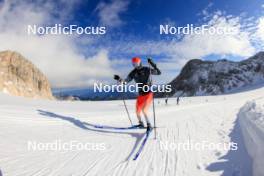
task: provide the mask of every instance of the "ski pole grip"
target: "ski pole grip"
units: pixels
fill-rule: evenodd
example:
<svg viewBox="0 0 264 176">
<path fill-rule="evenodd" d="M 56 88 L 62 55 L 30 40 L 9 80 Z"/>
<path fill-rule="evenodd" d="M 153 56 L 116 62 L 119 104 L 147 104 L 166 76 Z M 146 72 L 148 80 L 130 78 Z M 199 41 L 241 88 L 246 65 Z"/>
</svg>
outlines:
<svg viewBox="0 0 264 176">
<path fill-rule="evenodd" d="M 149 58 L 147 59 L 149 64 L 154 68 L 156 68 L 156 65 L 151 58 Z"/>
<path fill-rule="evenodd" d="M 121 79 L 119 75 L 114 75 L 114 79 L 118 81 L 122 80 Z"/>
</svg>

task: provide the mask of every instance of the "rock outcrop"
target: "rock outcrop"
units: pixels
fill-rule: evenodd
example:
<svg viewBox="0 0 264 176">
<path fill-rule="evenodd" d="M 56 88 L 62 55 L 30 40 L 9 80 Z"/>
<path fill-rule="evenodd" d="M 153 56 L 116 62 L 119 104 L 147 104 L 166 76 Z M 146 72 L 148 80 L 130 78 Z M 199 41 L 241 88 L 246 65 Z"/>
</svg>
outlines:
<svg viewBox="0 0 264 176">
<path fill-rule="evenodd" d="M 46 99 L 53 99 L 53 98 L 49 82 L 43 73 L 30 62 L 26 59 L 20 54 L 16 52 L 8 51 L 0 52 L 0 91 L 13 95 L 26 97 Z"/>
<path fill-rule="evenodd" d="M 229 61 L 225 59 L 216 61 L 205 61 L 197 59 L 190 60 L 183 68 L 178 76 L 168 84 L 172 85 L 173 92 L 170 93 L 169 96 L 186 96 L 207 95 L 215 95 L 237 91 L 250 86 L 264 84 L 264 52 L 260 52 L 253 56 L 243 61 L 237 62 Z M 169 95 L 161 95 L 163 96 L 167 96 Z"/>
</svg>

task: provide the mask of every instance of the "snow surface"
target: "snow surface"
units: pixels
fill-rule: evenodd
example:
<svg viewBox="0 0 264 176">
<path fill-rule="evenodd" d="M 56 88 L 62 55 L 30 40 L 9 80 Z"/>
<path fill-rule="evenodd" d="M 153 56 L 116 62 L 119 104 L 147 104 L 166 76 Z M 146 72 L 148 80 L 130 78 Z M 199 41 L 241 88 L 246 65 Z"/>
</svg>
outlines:
<svg viewBox="0 0 264 176">
<path fill-rule="evenodd" d="M 53 176 L 79 176 L 83 175 L 96 176 L 200 176 L 250 176 L 252 172 L 252 162 L 246 150 L 237 117 L 239 110 L 246 102 L 254 99 L 264 103 L 264 88 L 231 95 L 181 98 L 179 107 L 176 103 L 176 99 L 169 99 L 167 107 L 162 99 L 156 100 L 157 140 L 153 140 L 155 133 L 151 133 L 150 138 L 138 159 L 134 162 L 132 159 L 139 146 L 144 133 L 143 129 L 120 131 L 97 129 L 90 128 L 89 124 L 97 124 L 121 127 L 130 126 L 122 101 L 84 102 L 70 102 L 35 100 L 18 97 L 14 97 L 1 93 L 0 99 L 0 170 L 4 176 L 42 176 L 46 175 Z M 62 150 L 34 151 L 28 149 L 28 141 L 34 141 L 40 143 L 50 143 L 56 141 L 68 143 L 74 140 L 83 143 L 103 145 L 105 150 Z M 183 143 L 200 143 L 204 141 L 214 144 L 221 144 L 236 143 L 238 150 L 207 149 L 203 150 L 178 150 L 172 147 L 164 148 L 165 143 L 172 145 Z M 127 103 L 134 124 L 136 119 L 134 112 L 135 101 L 130 99 Z"/>
<path fill-rule="evenodd" d="M 249 102 L 244 106 L 242 107 L 239 113 L 239 120 L 243 134 L 247 150 L 249 154 L 253 160 L 253 175 L 256 176 L 263 176 L 264 174 L 263 166 L 264 160 L 264 109 L 263 102 L 259 103 L 261 102 L 256 103 L 256 101 L 251 101 L 253 102 Z"/>
</svg>

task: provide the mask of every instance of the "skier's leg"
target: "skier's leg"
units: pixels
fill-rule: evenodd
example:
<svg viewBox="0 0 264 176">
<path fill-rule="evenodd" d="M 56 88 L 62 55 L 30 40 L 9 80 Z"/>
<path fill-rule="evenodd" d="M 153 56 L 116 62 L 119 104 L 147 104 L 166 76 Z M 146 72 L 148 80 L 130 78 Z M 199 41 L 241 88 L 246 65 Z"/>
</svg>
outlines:
<svg viewBox="0 0 264 176">
<path fill-rule="evenodd" d="M 146 106 L 145 106 L 142 112 L 143 112 L 147 125 L 147 130 L 149 130 L 153 127 L 152 126 L 149 120 L 148 115 L 148 108 L 150 107 Z"/>
<path fill-rule="evenodd" d="M 147 126 L 150 127 L 151 127 L 151 124 L 148 117 L 148 110 L 153 100 L 153 93 L 150 93 L 146 95 L 144 106 L 142 110 L 143 113 L 146 121 L 147 122 Z"/>
<path fill-rule="evenodd" d="M 136 107 L 136 114 L 139 122 L 139 126 L 144 127 L 144 125 L 141 119 L 141 113 L 143 106 L 144 105 L 142 99 L 143 101 L 142 96 L 138 96 L 137 98 Z"/>
<path fill-rule="evenodd" d="M 148 108 L 149 107 L 145 106 L 142 111 L 144 116 L 147 123 L 151 123 L 149 122 L 148 113 Z"/>
<path fill-rule="evenodd" d="M 136 112 L 137 118 L 139 122 L 142 121 L 141 118 L 141 113 L 137 111 Z"/>
<path fill-rule="evenodd" d="M 137 113 L 138 123 L 138 127 L 144 127 L 144 124 L 142 120 L 141 119 L 141 114 L 137 112 L 136 115 Z"/>
</svg>

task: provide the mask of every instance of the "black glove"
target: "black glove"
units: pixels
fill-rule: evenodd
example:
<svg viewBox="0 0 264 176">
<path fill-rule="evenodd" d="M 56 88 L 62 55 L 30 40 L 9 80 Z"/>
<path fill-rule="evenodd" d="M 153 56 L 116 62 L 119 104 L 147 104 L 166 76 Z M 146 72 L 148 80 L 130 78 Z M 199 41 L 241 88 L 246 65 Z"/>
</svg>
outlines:
<svg viewBox="0 0 264 176">
<path fill-rule="evenodd" d="M 147 59 L 149 64 L 154 68 L 156 68 L 156 65 L 151 58 L 149 58 Z"/>
<path fill-rule="evenodd" d="M 122 80 L 121 79 L 119 75 L 114 75 L 114 79 L 118 81 Z"/>
</svg>

